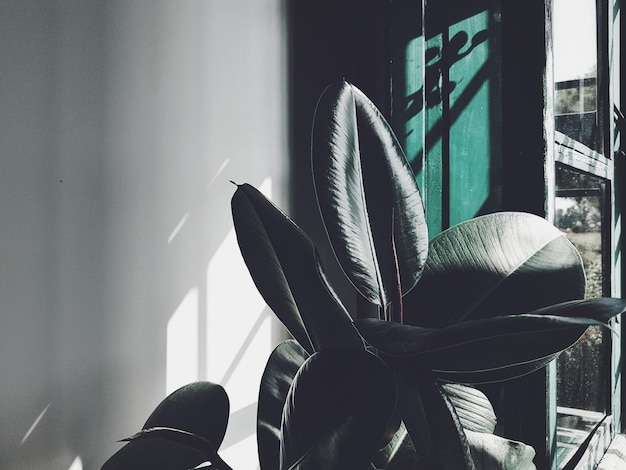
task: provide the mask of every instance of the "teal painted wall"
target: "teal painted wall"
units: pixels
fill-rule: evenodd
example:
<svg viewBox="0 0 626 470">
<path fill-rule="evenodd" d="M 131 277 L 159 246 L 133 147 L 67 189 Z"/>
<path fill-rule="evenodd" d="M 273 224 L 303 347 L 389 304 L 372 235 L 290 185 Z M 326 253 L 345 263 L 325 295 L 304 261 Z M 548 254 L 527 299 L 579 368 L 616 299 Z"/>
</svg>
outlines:
<svg viewBox="0 0 626 470">
<path fill-rule="evenodd" d="M 466 6 L 453 2 L 433 4 L 427 3 L 423 13 L 421 4 L 407 1 L 394 2 L 392 15 L 395 20 L 391 35 L 392 63 L 392 123 L 415 171 L 424 198 L 431 237 L 450 226 L 462 221 L 500 208 L 502 162 L 499 33 L 499 12 L 492 2 L 484 2 Z"/>
</svg>

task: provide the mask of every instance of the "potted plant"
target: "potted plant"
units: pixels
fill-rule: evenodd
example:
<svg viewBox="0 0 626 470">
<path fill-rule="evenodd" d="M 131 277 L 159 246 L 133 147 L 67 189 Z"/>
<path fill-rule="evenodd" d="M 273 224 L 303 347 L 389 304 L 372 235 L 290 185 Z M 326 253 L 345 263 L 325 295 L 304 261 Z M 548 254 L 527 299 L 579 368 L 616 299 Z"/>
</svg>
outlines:
<svg viewBox="0 0 626 470">
<path fill-rule="evenodd" d="M 312 134 L 312 170 L 321 217 L 338 262 L 358 294 L 377 308 L 377 318 L 359 318 L 359 312 L 348 313 L 329 281 L 312 240 L 291 219 L 249 184 L 238 185 L 232 200 L 233 219 L 241 252 L 259 292 L 294 338 L 279 345 L 270 357 L 260 385 L 257 432 L 261 470 L 348 469 L 532 469 L 534 452 L 529 446 L 494 435 L 496 416 L 487 397 L 471 385 L 515 378 L 545 366 L 576 341 L 589 325 L 603 325 L 626 308 L 625 300 L 609 298 L 583 300 L 585 277 L 579 253 L 560 231 L 540 217 L 523 213 L 495 213 L 464 222 L 437 235 L 429 244 L 422 201 L 413 173 L 389 125 L 366 95 L 346 81 L 329 86 L 318 101 Z M 130 468 L 186 468 L 210 460 L 210 468 L 229 469 L 217 454 L 226 424 L 228 404 L 220 385 L 199 383 L 177 391 L 160 405 L 139 433 L 103 466 L 103 470 Z M 180 466 L 138 466 L 146 452 L 180 456 Z M 199 429 L 197 407 L 221 409 L 200 418 L 210 427 Z"/>
</svg>

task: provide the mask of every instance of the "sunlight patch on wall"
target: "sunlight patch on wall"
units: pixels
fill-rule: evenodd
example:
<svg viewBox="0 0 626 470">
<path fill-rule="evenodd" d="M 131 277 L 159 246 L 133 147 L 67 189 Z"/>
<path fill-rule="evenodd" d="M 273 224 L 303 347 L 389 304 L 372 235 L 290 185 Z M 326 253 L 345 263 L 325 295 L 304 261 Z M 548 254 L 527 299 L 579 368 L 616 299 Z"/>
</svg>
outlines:
<svg viewBox="0 0 626 470">
<path fill-rule="evenodd" d="M 247 407 L 254 406 L 257 401 L 260 381 L 266 362 L 273 348 L 271 326 L 271 319 L 264 301 L 256 289 L 241 255 L 233 228 L 228 234 L 211 260 L 207 269 L 207 329 L 206 333 L 207 345 L 207 380 L 222 384 L 229 395 L 232 416 Z M 229 426 L 225 440 L 233 443 L 228 453 L 234 460 L 226 460 L 235 468 L 249 468 L 258 461 L 256 447 L 254 415 L 242 421 L 237 421 L 236 426 Z M 272 180 L 266 178 L 259 190 L 269 197 Z"/>
<path fill-rule="evenodd" d="M 169 320 L 167 327 L 166 387 L 166 393 L 169 394 L 184 385 L 194 381 L 198 380 L 199 358 L 198 332 L 199 326 L 199 296 L 198 287 L 190 289 Z"/>
<path fill-rule="evenodd" d="M 68 469 L 69 470 L 83 470 L 83 465 L 82 460 L 79 455 L 75 459 Z"/>
<path fill-rule="evenodd" d="M 216 173 L 213 177 L 208 184 L 208 186 L 211 186 L 214 181 L 216 181 L 216 180 L 230 162 L 230 159 L 226 159 L 222 164 Z"/>
<path fill-rule="evenodd" d="M 235 469 L 246 469 L 250 470 L 259 468 L 258 463 L 258 454 L 256 436 L 255 434 L 243 440 L 237 445 L 219 452 L 222 459 L 230 466 Z"/>
<path fill-rule="evenodd" d="M 190 215 L 187 211 L 176 225 L 168 237 L 167 244 L 170 245 L 182 228 L 186 223 Z M 217 179 L 219 177 L 230 162 L 230 159 L 225 159 L 215 174 L 208 183 L 207 187 L 211 186 Z"/>
<path fill-rule="evenodd" d="M 40 413 L 31 425 L 23 437 L 20 443 L 20 447 L 23 446 L 26 441 L 27 441 L 41 421 L 49 409 L 52 403 L 51 401 Z"/>
<path fill-rule="evenodd" d="M 206 468 L 213 468 L 213 466 L 212 462 L 208 461 L 205 462 L 193 468 L 195 469 L 192 470 L 198 470 Z"/>
<path fill-rule="evenodd" d="M 167 244 L 170 245 L 173 240 L 186 222 L 189 216 L 189 213 L 186 213 L 181 219 L 179 222 L 173 230 L 168 238 Z"/>
</svg>

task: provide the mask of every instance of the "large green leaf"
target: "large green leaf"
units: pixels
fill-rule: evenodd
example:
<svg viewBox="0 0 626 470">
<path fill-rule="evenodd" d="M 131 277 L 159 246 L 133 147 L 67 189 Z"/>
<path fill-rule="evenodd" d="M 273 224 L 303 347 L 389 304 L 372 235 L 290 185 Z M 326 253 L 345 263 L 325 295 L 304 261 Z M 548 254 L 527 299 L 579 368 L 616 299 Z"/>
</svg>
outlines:
<svg viewBox="0 0 626 470">
<path fill-rule="evenodd" d="M 377 452 L 372 460 L 372 466 L 376 469 L 382 469 L 389 470 L 394 469 L 398 470 L 402 469 L 411 470 L 416 467 L 417 455 L 412 443 L 404 422 L 400 421 L 400 423 L 388 444 Z"/>
<path fill-rule="evenodd" d="M 485 394 L 476 388 L 459 384 L 443 384 L 442 387 L 446 395 L 451 402 L 465 431 L 470 431 L 486 433 L 493 433 L 497 422 L 495 412 L 489 400 Z"/>
<path fill-rule="evenodd" d="M 474 461 L 478 458 L 483 462 L 493 455 L 486 446 L 480 444 L 490 441 L 482 433 L 493 433 L 496 425 L 496 416 L 490 401 L 481 391 L 473 387 L 457 384 L 443 384 L 441 388 L 454 408 L 464 432 L 468 438 L 469 447 Z M 390 470 L 406 470 L 436 468 L 441 468 L 432 454 L 430 460 L 417 454 L 407 433 L 406 427 L 403 422 L 389 445 L 377 454 L 377 459 L 374 459 L 375 468 Z M 494 436 L 495 440 L 494 450 L 501 453 L 502 448 L 510 448 L 511 454 L 519 451 L 519 444 Z M 429 418 L 437 420 L 445 420 L 452 432 L 459 432 L 458 426 L 451 424 L 455 418 L 450 416 L 450 411 L 447 406 L 439 408 L 444 414 L 443 418 L 436 416 Z M 431 435 L 430 431 L 423 429 L 419 434 L 423 436 Z M 417 401 L 413 395 L 409 395 L 409 405 Z M 477 468 L 501 468 L 497 466 L 484 466 L 477 465 Z M 440 406 L 445 403 L 445 399 L 436 399 Z M 434 455 L 434 444 L 428 444 Z M 465 465 L 463 451 L 462 458 L 460 465 Z M 434 384 L 430 390 L 438 390 Z M 428 380 L 434 380 L 430 376 Z M 459 440 L 455 435 L 454 439 Z"/>
<path fill-rule="evenodd" d="M 195 434 L 211 442 L 215 449 L 219 448 L 224 438 L 228 422 L 230 406 L 228 396 L 225 390 L 221 385 L 205 381 L 201 381 L 188 384 L 174 391 L 156 407 L 142 428 L 164 427 L 175 428 Z"/>
<path fill-rule="evenodd" d="M 492 469 L 505 470 L 535 470 L 536 468 L 533 462 L 535 455 L 535 450 L 530 446 L 518 441 L 509 440 L 492 434 L 472 431 L 466 431 L 467 438 L 469 443 L 472 455 L 477 469 L 488 470 Z"/>
<path fill-rule="evenodd" d="M 589 325 L 606 323 L 611 318 L 626 311 L 626 299 L 602 298 L 566 302 L 543 308 L 527 314 L 519 314 L 461 322 L 445 328 L 437 329 L 404 325 L 372 319 L 357 320 L 357 327 L 364 338 L 377 349 L 392 356 L 412 356 L 438 374 L 464 374 L 464 382 L 473 383 L 485 380 L 481 375 L 496 372 L 501 380 L 518 376 L 535 370 L 537 365 L 543 366 L 558 353 L 575 343 Z"/>
<path fill-rule="evenodd" d="M 128 443 L 106 461 L 100 470 L 187 470 L 203 463 L 206 459 L 202 452 L 194 448 L 181 443 L 158 437 L 151 439 L 136 440 Z"/>
<path fill-rule="evenodd" d="M 441 387 L 430 373 L 418 365 L 412 364 L 404 358 L 386 357 L 385 361 L 395 370 L 398 390 L 398 409 L 408 431 L 416 451 L 423 460 L 424 468 L 437 468 L 445 470 L 469 470 L 474 468 L 469 446 L 466 440 L 462 425 L 451 401 Z"/>
<path fill-rule="evenodd" d="M 312 136 L 312 167 L 319 207 L 330 241 L 341 266 L 358 291 L 368 300 L 383 307 L 398 297 L 398 292 L 406 293 L 415 285 L 421 274 L 427 256 L 428 246 L 427 230 L 421 198 L 413 173 L 388 123 L 368 98 L 354 86 L 345 81 L 328 87 L 319 99 L 315 115 Z"/>
<path fill-rule="evenodd" d="M 483 384 L 501 382 L 524 376 L 542 368 L 558 357 L 560 353 L 555 353 L 544 358 L 526 363 L 518 364 L 503 368 L 474 371 L 434 371 L 434 373 L 439 380 L 443 382 L 470 384 Z"/>
<path fill-rule="evenodd" d="M 210 461 L 210 465 L 207 468 L 215 470 L 233 470 L 218 454 L 211 442 L 201 436 L 178 429 L 163 427 L 153 427 L 145 429 L 134 435 L 123 440 L 133 443 L 145 441 L 164 441 L 170 444 L 178 444 L 184 447 L 198 452 L 202 457 L 197 465 L 204 464 Z M 189 468 L 181 462 L 178 462 L 171 467 L 182 470 Z M 165 468 L 162 463 L 158 463 L 158 468 L 163 469 Z"/>
<path fill-rule="evenodd" d="M 323 350 L 308 358 L 296 375 L 288 394 L 283 414 L 280 470 L 343 470 L 347 469 L 366 470 L 376 452 L 385 443 L 383 437 L 391 424 L 396 402 L 396 387 L 392 372 L 375 356 L 363 349 L 336 348 Z"/>
<path fill-rule="evenodd" d="M 279 468 L 279 462 L 282 412 L 290 386 L 294 377 L 301 366 L 310 355 L 294 340 L 287 340 L 277 346 L 270 356 L 261 380 L 258 406 L 257 423 L 257 438 L 261 470 L 274 470 Z M 397 460 L 405 458 L 407 453 L 415 454 L 404 425 L 400 423 L 399 428 L 387 446 L 376 453 L 372 460 L 375 467 L 382 469 L 394 465 Z"/>
<path fill-rule="evenodd" d="M 256 286 L 266 302 L 294 337 L 309 353 L 326 347 L 347 346 L 363 348 L 362 341 L 352 325 L 351 318 L 330 286 L 322 268 L 314 245 L 305 233 L 287 216 L 251 185 L 239 185 L 232 199 L 232 213 L 240 250 Z"/>
<path fill-rule="evenodd" d="M 261 380 L 258 405 L 257 422 L 257 438 L 260 466 L 262 470 L 275 470 L 279 468 L 280 462 L 279 454 L 280 454 L 281 426 L 283 409 L 289 389 L 294 377 L 301 366 L 310 355 L 294 340 L 287 340 L 276 347 L 269 358 Z"/>
<path fill-rule="evenodd" d="M 144 430 L 154 428 L 172 428 L 210 442 L 216 451 L 221 444 L 226 430 L 229 414 L 229 401 L 226 392 L 220 385 L 204 381 L 185 385 L 168 396 L 157 406 L 143 426 Z M 144 435 L 150 439 L 136 438 L 126 444 L 102 466 L 102 470 L 152 470 L 156 468 L 167 470 L 185 470 L 206 461 L 206 457 L 200 450 L 189 445 L 189 441 L 180 440 L 179 436 L 166 432 Z"/>
<path fill-rule="evenodd" d="M 404 299 L 404 315 L 406 323 L 427 327 L 445 327 L 461 321 L 529 311 L 553 304 L 583 298 L 585 288 L 584 272 L 580 256 L 574 247 L 561 232 L 545 220 L 532 214 L 504 212 L 479 217 L 455 226 L 443 232 L 432 240 L 427 264 L 419 284 Z"/>
</svg>

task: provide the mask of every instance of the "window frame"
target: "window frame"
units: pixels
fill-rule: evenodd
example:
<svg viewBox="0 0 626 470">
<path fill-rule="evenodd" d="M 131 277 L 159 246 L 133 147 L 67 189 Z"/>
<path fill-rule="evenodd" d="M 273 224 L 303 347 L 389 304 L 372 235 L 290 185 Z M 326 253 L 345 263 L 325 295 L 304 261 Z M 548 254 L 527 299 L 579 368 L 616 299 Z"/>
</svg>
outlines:
<svg viewBox="0 0 626 470">
<path fill-rule="evenodd" d="M 611 116 L 613 105 L 620 102 L 615 90 L 619 83 L 618 65 L 624 61 L 618 49 L 608 47 L 613 39 L 617 0 L 596 0 L 598 29 L 598 92 L 602 97 L 600 121 L 605 148 L 602 153 L 593 151 L 556 131 L 554 115 L 554 93 L 552 57 L 552 0 L 528 0 L 524 2 L 507 2 L 503 0 L 480 0 L 469 5 L 459 0 L 445 0 L 441 2 L 395 0 L 391 2 L 390 55 L 390 120 L 418 175 L 418 182 L 424 198 L 431 237 L 458 221 L 451 215 L 451 206 L 457 203 L 451 190 L 454 184 L 469 186 L 469 177 L 462 181 L 451 171 L 456 159 L 465 158 L 459 148 L 468 142 L 455 142 L 449 128 L 460 123 L 452 113 L 454 101 L 451 85 L 464 86 L 457 77 L 454 59 L 446 49 L 455 35 L 452 26 L 484 9 L 489 15 L 487 30 L 489 54 L 485 75 L 491 87 L 490 116 L 497 124 L 487 128 L 493 145 L 481 161 L 490 166 L 492 199 L 485 211 L 525 211 L 554 220 L 555 203 L 548 195 L 549 184 L 554 184 L 556 162 L 561 162 L 612 181 L 608 189 L 612 198 L 612 228 L 618 219 L 615 172 L 615 123 Z M 545 369 L 506 383 L 484 388 L 496 407 L 499 420 L 499 433 L 533 446 L 537 454 L 535 461 L 538 469 L 553 468 L 556 432 L 556 364 L 552 363 Z M 609 396 L 618 398 L 612 401 L 610 417 L 603 420 L 585 448 L 595 461 L 615 432 L 621 430 L 621 397 L 613 393 L 621 387 L 618 371 L 612 368 Z M 611 295 L 620 296 L 620 267 L 616 258 L 607 259 L 612 281 Z M 613 341 L 611 356 L 614 365 L 619 362 L 622 339 Z M 481 31 L 468 29 L 468 40 L 474 40 Z M 611 252 L 615 254 L 617 237 L 612 238 Z M 406 117 L 407 109 L 417 109 L 416 113 Z M 476 77 L 468 72 L 465 84 Z M 614 66 L 609 70 L 610 53 Z M 614 323 L 615 331 L 622 326 Z M 436 126 L 436 135 L 430 129 Z M 461 17 L 459 11 L 468 13 Z"/>
<path fill-rule="evenodd" d="M 620 296 L 621 291 L 615 271 L 619 268 L 611 263 L 619 249 L 612 234 L 619 217 L 616 204 L 615 183 L 615 160 L 614 135 L 616 131 L 615 126 L 611 119 L 614 105 L 611 83 L 615 78 L 609 68 L 613 30 L 608 13 L 615 9 L 615 0 L 596 0 L 597 60 L 597 97 L 598 123 L 601 130 L 601 151 L 594 150 L 554 129 L 553 107 L 555 82 L 552 67 L 547 67 L 546 80 L 548 87 L 547 93 L 553 95 L 546 102 L 547 107 L 551 106 L 547 113 L 552 122 L 546 122 L 547 128 L 553 131 L 554 150 L 546 155 L 546 215 L 549 221 L 554 221 L 556 188 L 555 187 L 555 171 L 557 162 L 570 168 L 602 178 L 607 184 L 606 197 L 610 202 L 610 217 L 608 230 L 603 230 L 603 244 L 609 248 L 608 252 L 603 252 L 603 270 L 609 278 L 608 293 L 606 286 L 604 295 Z M 605 417 L 589 435 L 572 459 L 577 460 L 576 469 L 592 469 L 596 467 L 616 433 L 622 430 L 621 413 L 622 396 L 620 384 L 621 374 L 619 367 L 621 351 L 621 343 L 618 333 L 621 325 L 619 320 L 612 320 L 609 335 L 609 353 L 605 359 L 609 380 L 604 385 L 608 403 Z M 552 444 L 551 449 L 555 449 L 556 441 L 556 412 L 557 408 L 556 363 L 547 368 L 548 400 L 548 439 Z M 554 453 L 550 455 L 551 469 L 557 470 L 556 460 Z M 547 56 L 552 58 L 552 45 L 550 40 L 547 45 Z M 552 1 L 548 0 L 548 4 L 552 7 Z"/>
</svg>

